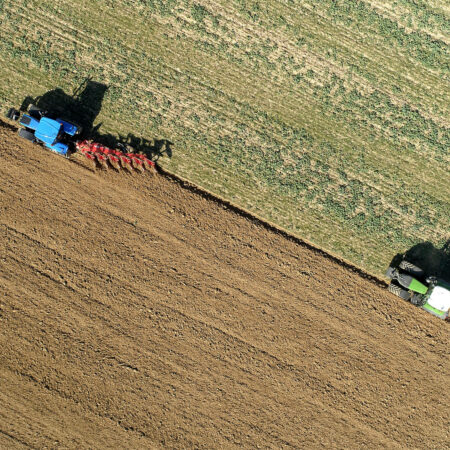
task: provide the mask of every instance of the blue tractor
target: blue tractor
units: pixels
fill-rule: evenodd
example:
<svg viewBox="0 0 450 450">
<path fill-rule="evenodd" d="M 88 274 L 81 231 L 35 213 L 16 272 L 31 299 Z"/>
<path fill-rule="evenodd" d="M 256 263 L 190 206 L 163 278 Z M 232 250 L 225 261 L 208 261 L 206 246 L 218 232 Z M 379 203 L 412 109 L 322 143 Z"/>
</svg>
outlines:
<svg viewBox="0 0 450 450">
<path fill-rule="evenodd" d="M 69 156 L 70 150 L 70 144 L 75 136 L 81 134 L 81 127 L 72 123 L 66 121 L 60 118 L 54 118 L 45 111 L 40 109 L 33 105 L 28 108 L 28 113 L 21 115 L 19 111 L 13 108 L 10 109 L 7 115 L 10 119 L 17 121 L 24 128 L 19 128 L 18 132 L 19 136 L 32 142 L 44 145 L 47 148 L 63 156 Z"/>
</svg>

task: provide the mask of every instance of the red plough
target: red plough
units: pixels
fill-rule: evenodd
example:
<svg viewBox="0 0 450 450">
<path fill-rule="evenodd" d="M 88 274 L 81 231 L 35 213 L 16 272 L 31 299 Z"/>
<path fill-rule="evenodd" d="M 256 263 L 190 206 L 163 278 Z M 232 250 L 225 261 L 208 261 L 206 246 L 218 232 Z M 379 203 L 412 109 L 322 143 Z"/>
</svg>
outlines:
<svg viewBox="0 0 450 450">
<path fill-rule="evenodd" d="M 143 172 L 146 170 L 151 173 L 155 173 L 155 163 L 142 154 L 138 153 L 125 153 L 119 150 L 110 148 L 88 140 L 78 141 L 75 144 L 77 152 L 83 155 L 88 159 L 92 161 L 97 162 L 100 167 L 107 169 L 111 166 L 117 170 L 123 168 L 131 172 L 136 171 Z"/>
</svg>

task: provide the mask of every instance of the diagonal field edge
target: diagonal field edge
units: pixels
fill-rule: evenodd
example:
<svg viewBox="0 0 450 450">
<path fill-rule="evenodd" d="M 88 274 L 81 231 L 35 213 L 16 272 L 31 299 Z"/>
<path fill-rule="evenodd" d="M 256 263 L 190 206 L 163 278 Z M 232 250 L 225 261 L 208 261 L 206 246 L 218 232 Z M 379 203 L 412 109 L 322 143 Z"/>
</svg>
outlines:
<svg viewBox="0 0 450 450">
<path fill-rule="evenodd" d="M 180 187 L 228 209 L 234 213 L 250 221 L 255 224 L 281 236 L 286 239 L 334 262 L 354 273 L 378 286 L 385 288 L 388 286 L 387 282 L 338 255 L 319 247 L 313 243 L 296 235 L 280 226 L 275 224 L 240 206 L 200 186 L 193 183 L 187 179 L 156 164 L 156 167 L 159 174 L 177 183 Z M 16 130 L 18 128 L 0 118 L 0 126 L 12 130 Z M 78 164 L 86 170 L 90 170 L 80 164 Z"/>
</svg>

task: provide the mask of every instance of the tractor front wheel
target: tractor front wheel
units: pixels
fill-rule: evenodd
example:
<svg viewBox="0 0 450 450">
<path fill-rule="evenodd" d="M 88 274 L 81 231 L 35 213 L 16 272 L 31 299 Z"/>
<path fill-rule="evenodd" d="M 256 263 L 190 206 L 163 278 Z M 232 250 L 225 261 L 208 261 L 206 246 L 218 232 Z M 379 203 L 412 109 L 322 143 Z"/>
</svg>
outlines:
<svg viewBox="0 0 450 450">
<path fill-rule="evenodd" d="M 397 285 L 392 283 L 388 285 L 388 291 L 401 298 L 408 301 L 410 300 L 411 295 L 409 291 L 404 289 Z"/>
<path fill-rule="evenodd" d="M 35 142 L 35 137 L 33 133 L 25 129 L 21 128 L 20 128 L 18 132 L 18 135 L 23 138 L 32 142 Z"/>
</svg>

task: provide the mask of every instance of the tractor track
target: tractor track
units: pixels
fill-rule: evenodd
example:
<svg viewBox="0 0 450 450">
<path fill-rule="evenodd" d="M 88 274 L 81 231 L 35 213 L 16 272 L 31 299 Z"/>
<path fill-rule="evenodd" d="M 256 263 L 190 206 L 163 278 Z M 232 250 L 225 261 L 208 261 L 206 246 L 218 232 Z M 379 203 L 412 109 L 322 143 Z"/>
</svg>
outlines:
<svg viewBox="0 0 450 450">
<path fill-rule="evenodd" d="M 446 323 L 388 294 L 382 280 L 323 250 L 160 168 L 157 177 L 88 170 L 18 138 L 13 127 L 0 121 L 0 375 L 0 447 L 139 448 L 329 447 L 348 448 L 444 448 L 449 439 L 447 405 L 449 327 Z"/>
</svg>

